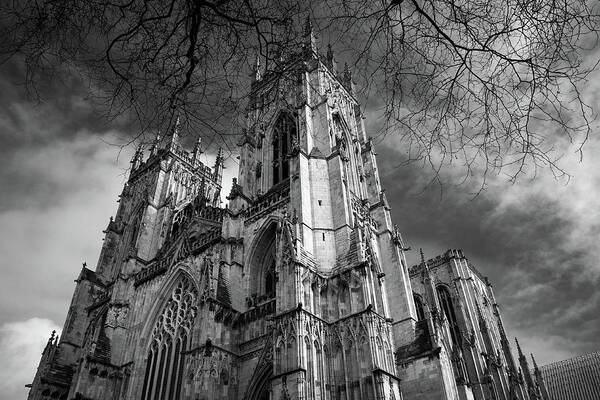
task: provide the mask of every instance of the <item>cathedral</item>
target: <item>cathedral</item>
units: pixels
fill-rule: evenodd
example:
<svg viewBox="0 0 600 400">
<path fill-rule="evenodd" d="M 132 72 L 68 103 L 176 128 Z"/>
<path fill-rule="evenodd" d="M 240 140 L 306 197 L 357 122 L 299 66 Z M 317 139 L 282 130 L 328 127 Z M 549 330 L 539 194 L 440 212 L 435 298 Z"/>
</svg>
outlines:
<svg viewBox="0 0 600 400">
<path fill-rule="evenodd" d="M 224 160 L 220 152 L 212 168 L 200 162 L 201 144 L 186 150 L 177 124 L 151 145 L 136 151 L 114 218 L 110 217 L 96 269 L 81 269 L 60 338 L 53 333 L 45 348 L 29 392 L 29 399 L 247 400 L 426 400 L 520 400 L 549 399 L 540 374 L 531 371 L 523 354 L 515 361 L 491 285 L 459 250 L 449 250 L 444 255 L 409 266 L 405 258 L 406 246 L 390 215 L 390 206 L 380 182 L 375 150 L 368 135 L 348 67 L 338 72 L 331 50 L 320 55 L 311 26 L 307 25 L 301 50 L 281 57 L 281 62 L 271 70 L 255 68 L 240 147 L 239 175 L 233 182 L 226 207 L 220 206 Z"/>
</svg>

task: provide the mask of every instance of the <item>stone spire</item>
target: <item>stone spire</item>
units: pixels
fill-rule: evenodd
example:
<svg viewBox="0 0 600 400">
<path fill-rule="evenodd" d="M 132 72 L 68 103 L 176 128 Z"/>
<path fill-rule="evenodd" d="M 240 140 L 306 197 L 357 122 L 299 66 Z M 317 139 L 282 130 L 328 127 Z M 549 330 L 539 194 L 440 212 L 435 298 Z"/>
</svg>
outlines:
<svg viewBox="0 0 600 400">
<path fill-rule="evenodd" d="M 180 117 L 179 112 L 176 119 L 176 120 L 171 132 L 168 136 L 167 139 L 167 143 L 166 145 L 167 149 L 172 151 L 179 145 L 180 137 L 179 139 L 180 121 Z"/>
<path fill-rule="evenodd" d="M 132 170 L 134 170 L 138 168 L 143 162 L 143 153 L 142 146 L 143 145 L 139 144 L 130 163 L 132 164 Z"/>
<path fill-rule="evenodd" d="M 199 161 L 199 158 L 200 156 L 203 152 L 201 148 L 202 139 L 199 135 L 198 137 L 193 151 L 194 161 Z"/>
<path fill-rule="evenodd" d="M 355 90 L 354 89 L 354 84 L 353 82 L 352 73 L 347 63 L 344 63 L 344 68 L 341 79 L 342 83 L 351 94 L 354 94 Z"/>
<path fill-rule="evenodd" d="M 256 57 L 255 64 L 253 69 L 253 73 L 252 73 L 254 81 L 259 81 L 262 79 L 261 68 L 260 58 L 260 54 L 257 54 Z"/>
<path fill-rule="evenodd" d="M 224 162 L 223 151 L 221 147 L 219 147 L 217 155 L 215 161 L 214 169 L 215 179 L 219 184 L 221 184 L 224 167 Z"/>
<path fill-rule="evenodd" d="M 336 74 L 336 71 L 337 67 L 336 62 L 334 58 L 334 54 L 330 43 L 327 47 L 326 60 L 326 65 L 331 69 L 334 74 Z"/>
<path fill-rule="evenodd" d="M 497 305 L 494 306 L 494 311 L 498 326 L 498 330 L 500 334 L 500 343 L 509 369 L 513 374 L 517 375 L 517 368 L 510 347 L 510 343 L 507 337 L 505 329 Z"/>
<path fill-rule="evenodd" d="M 316 36 L 314 32 L 313 25 L 309 14 L 306 19 L 304 31 L 304 44 L 307 50 L 313 53 L 317 53 Z"/>
<path fill-rule="evenodd" d="M 534 367 L 534 372 L 536 387 L 537 385 L 538 395 L 544 400 L 549 400 L 549 394 L 545 385 L 545 383 L 541 372 L 532 353 L 531 352 L 531 357 Z"/>
<path fill-rule="evenodd" d="M 533 390 L 534 384 L 533 386 L 533 381 L 528 364 L 526 356 L 523 353 L 520 346 L 517 338 L 515 338 L 518 354 L 519 361 L 526 385 L 529 391 Z"/>
<path fill-rule="evenodd" d="M 150 148 L 150 154 L 149 156 L 151 157 L 157 154 L 159 145 L 160 145 L 161 136 L 160 135 L 160 131 L 158 131 L 154 140 Z"/>
</svg>

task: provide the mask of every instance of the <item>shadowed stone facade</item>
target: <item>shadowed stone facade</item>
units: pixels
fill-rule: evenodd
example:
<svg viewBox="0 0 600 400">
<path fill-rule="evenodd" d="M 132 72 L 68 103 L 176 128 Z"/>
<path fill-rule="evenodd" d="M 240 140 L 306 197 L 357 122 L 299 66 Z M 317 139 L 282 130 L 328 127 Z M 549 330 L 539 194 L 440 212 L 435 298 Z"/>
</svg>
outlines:
<svg viewBox="0 0 600 400">
<path fill-rule="evenodd" d="M 353 400 L 448 399 L 541 399 L 529 394 L 513 360 L 490 286 L 457 251 L 445 254 L 445 258 L 407 269 L 401 233 L 391 222 L 390 208 L 380 183 L 375 151 L 364 127 L 364 118 L 355 97 L 349 69 L 337 73 L 332 54 L 318 55 L 312 30 L 308 25 L 301 53 L 282 55 L 285 62 L 263 75 L 257 66 L 247 113 L 247 126 L 240 143 L 240 170 L 232 188 L 227 209 L 219 207 L 223 162 L 220 153 L 212 169 L 199 162 L 200 146 L 189 152 L 181 145 L 177 126 L 150 148 L 137 151 L 114 221 L 111 217 L 96 270 L 82 268 L 60 340 L 52 337 L 44 351 L 28 399 L 253 399 Z"/>
</svg>

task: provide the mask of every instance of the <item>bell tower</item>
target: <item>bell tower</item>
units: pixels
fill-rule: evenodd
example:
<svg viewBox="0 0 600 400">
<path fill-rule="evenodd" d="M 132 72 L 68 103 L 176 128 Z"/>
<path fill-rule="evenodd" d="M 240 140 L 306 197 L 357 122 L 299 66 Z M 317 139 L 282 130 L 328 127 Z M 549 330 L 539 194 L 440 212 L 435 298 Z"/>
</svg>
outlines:
<svg viewBox="0 0 600 400">
<path fill-rule="evenodd" d="M 118 200 L 119 205 L 115 218 L 111 218 L 105 231 L 106 235 L 97 268 L 97 277 L 106 282 L 111 282 L 121 272 L 138 270 L 137 264 L 144 264 L 156 257 L 158 251 L 173 232 L 172 222 L 181 207 L 196 197 L 214 207 L 219 207 L 223 162 L 220 150 L 213 170 L 201 163 L 199 158 L 202 152 L 199 141 L 191 152 L 184 149 L 180 142 L 179 117 L 169 133 L 164 139 L 159 134 L 149 148 L 138 147 L 131 161 L 131 168 L 129 177 Z"/>
<path fill-rule="evenodd" d="M 271 69 L 255 68 L 245 129 L 241 141 L 239 178 L 235 180 L 230 197 L 230 211 L 235 215 L 245 214 L 245 232 L 259 231 L 261 227 L 253 222 L 283 209 L 275 240 L 276 311 L 273 320 L 275 332 L 271 344 L 274 357 L 272 393 L 303 394 L 304 398 L 317 398 L 329 390 L 332 396 L 347 395 L 351 398 L 400 398 L 393 353 L 397 345 L 413 342 L 416 317 L 400 233 L 391 224 L 390 209 L 381 186 L 373 145 L 367 135 L 349 66 L 338 72 L 331 47 L 325 55 L 319 54 L 311 25 L 308 20 L 301 52 L 282 56 L 282 61 Z M 335 364 L 321 371 L 317 367 L 328 357 Z M 252 255 L 244 267 L 253 277 L 254 259 Z M 243 240 L 253 249 L 254 236 L 248 233 Z M 249 282 L 249 297 L 255 296 L 253 283 Z M 293 317 L 302 324 L 289 321 Z"/>
</svg>

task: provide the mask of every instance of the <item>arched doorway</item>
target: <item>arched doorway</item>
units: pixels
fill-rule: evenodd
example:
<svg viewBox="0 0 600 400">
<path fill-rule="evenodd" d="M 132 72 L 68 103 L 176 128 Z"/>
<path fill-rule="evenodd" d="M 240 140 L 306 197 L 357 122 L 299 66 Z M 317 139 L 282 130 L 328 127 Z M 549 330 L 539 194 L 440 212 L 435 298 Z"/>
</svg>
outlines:
<svg viewBox="0 0 600 400">
<path fill-rule="evenodd" d="M 259 373 L 255 374 L 253 381 L 250 383 L 248 391 L 249 395 L 246 399 L 253 400 L 271 400 L 271 380 L 273 376 L 273 370 L 270 364 L 264 367 Z"/>
</svg>

